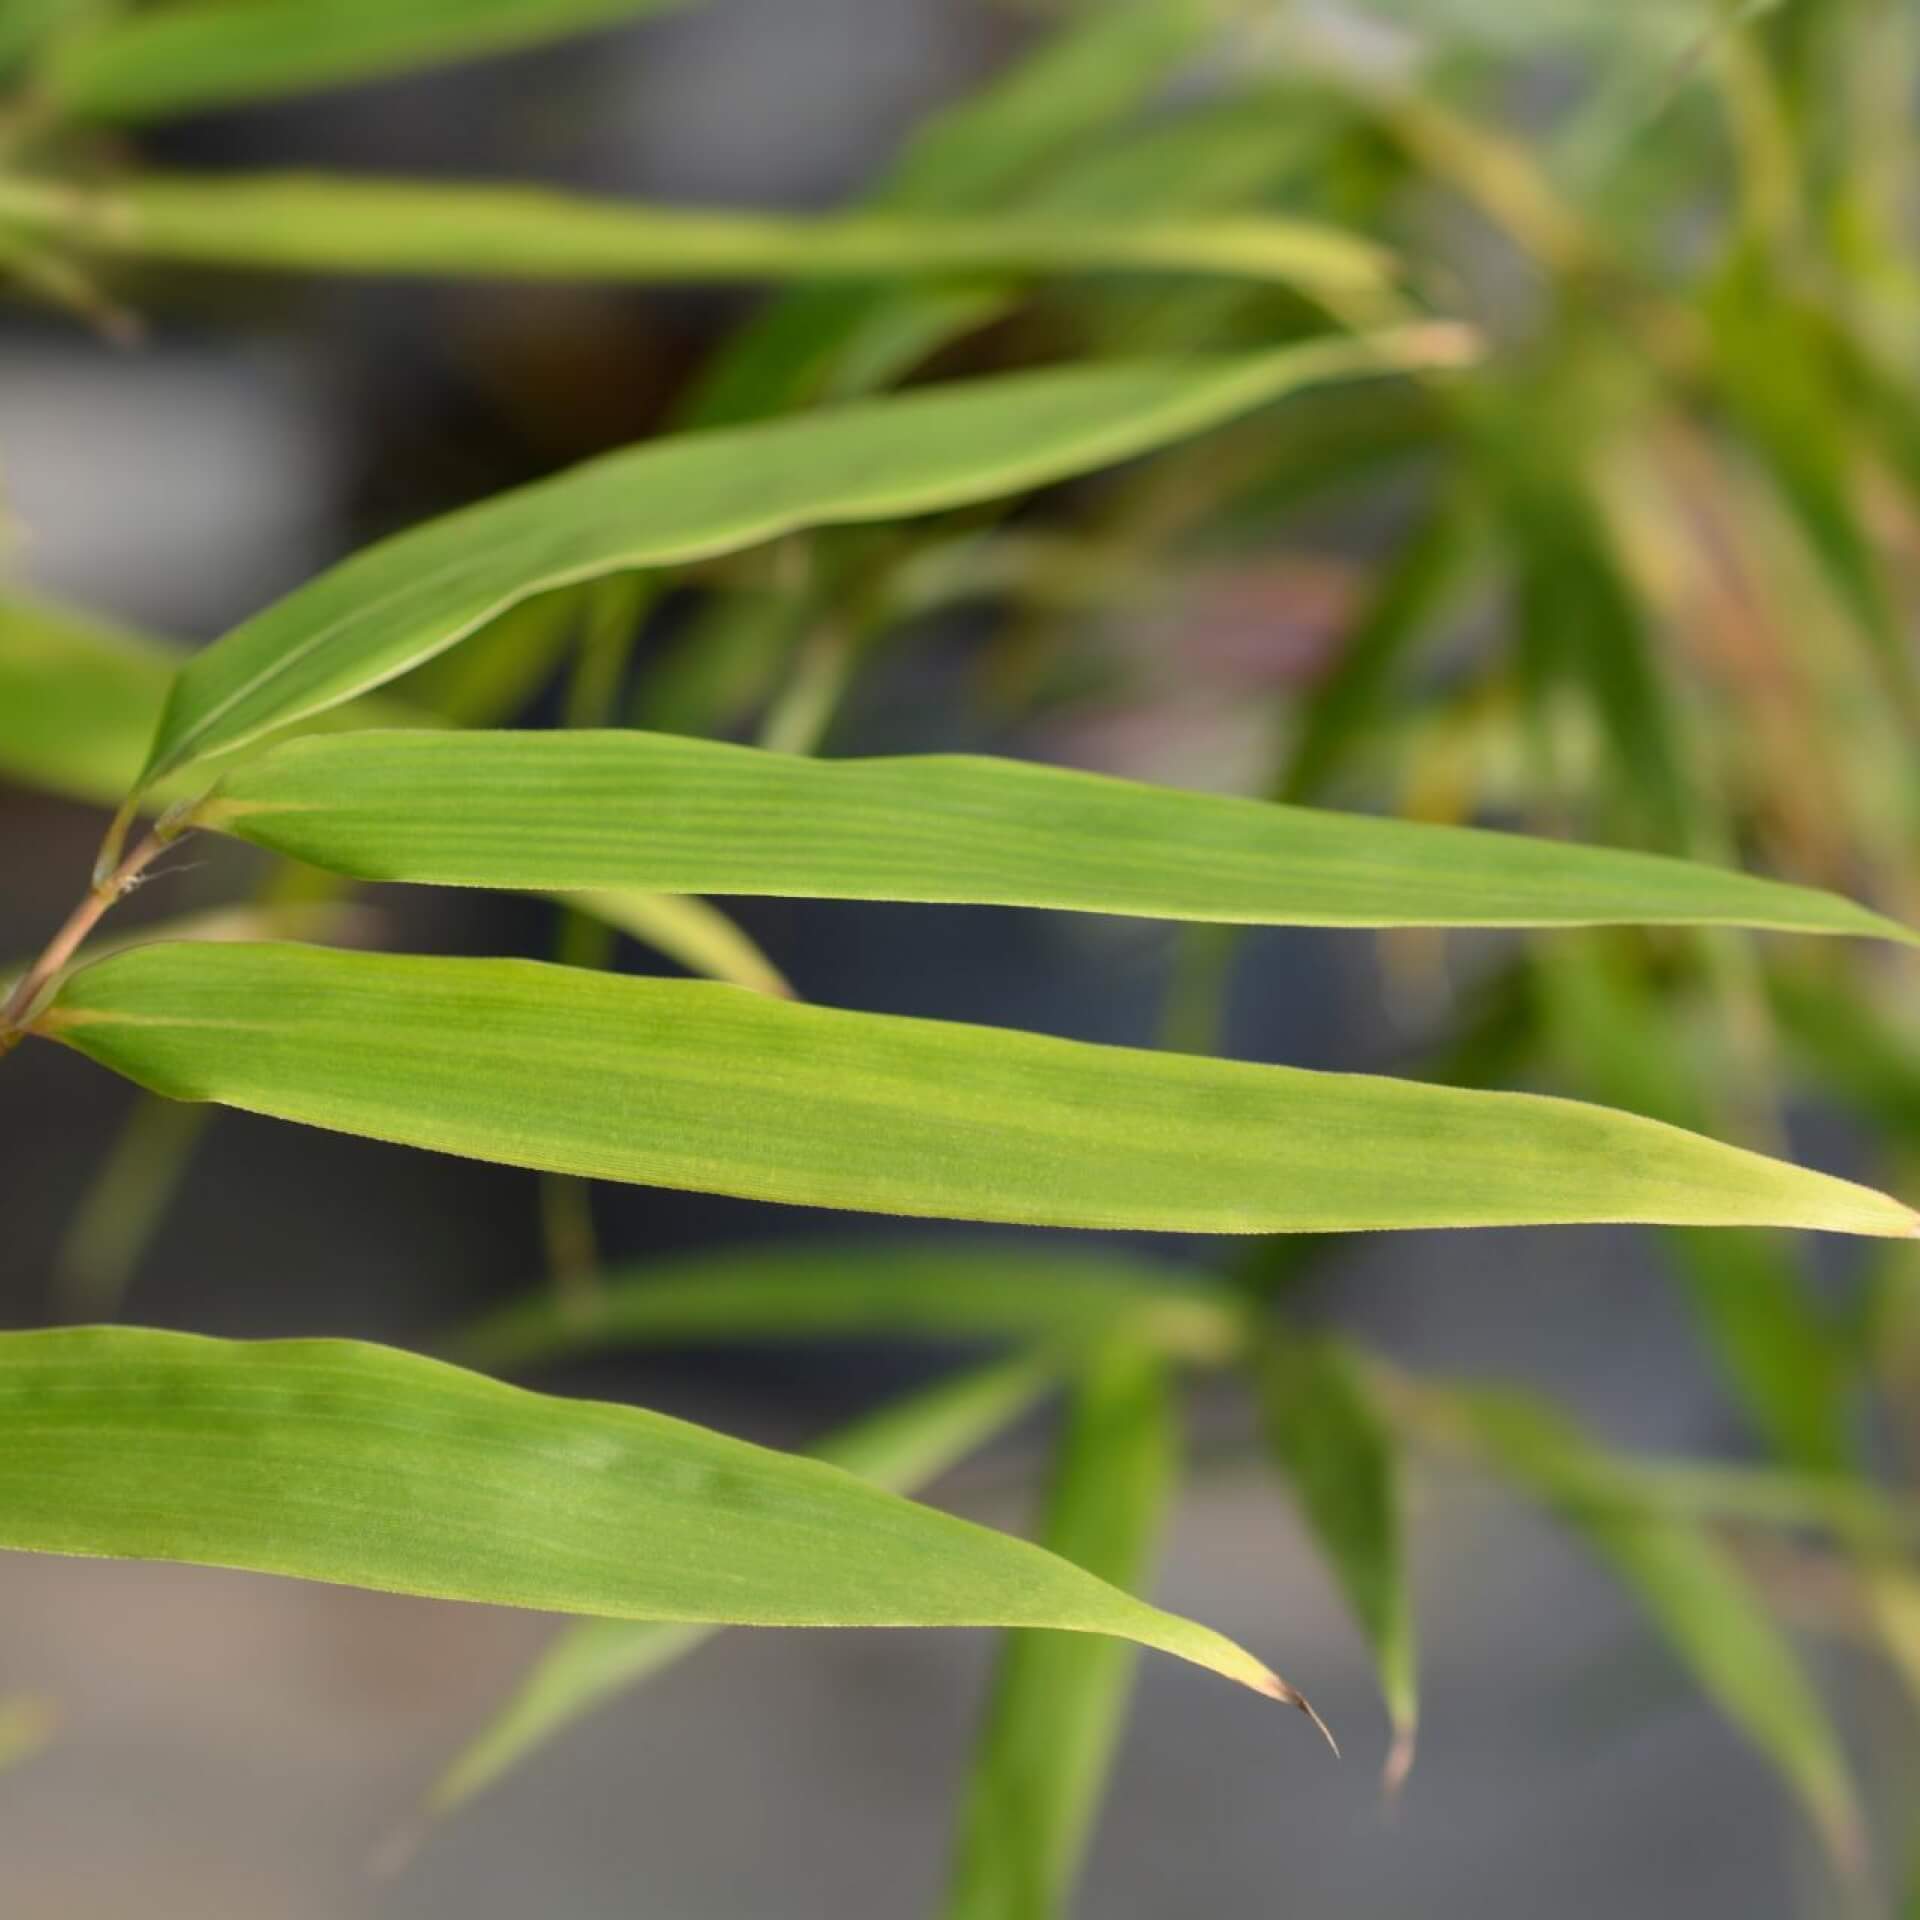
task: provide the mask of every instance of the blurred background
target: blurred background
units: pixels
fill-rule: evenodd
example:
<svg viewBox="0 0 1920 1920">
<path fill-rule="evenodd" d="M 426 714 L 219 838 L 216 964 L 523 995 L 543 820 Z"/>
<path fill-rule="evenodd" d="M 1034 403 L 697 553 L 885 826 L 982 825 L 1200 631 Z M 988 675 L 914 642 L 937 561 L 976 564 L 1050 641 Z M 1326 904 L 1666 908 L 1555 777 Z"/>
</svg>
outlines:
<svg viewBox="0 0 1920 1920">
<path fill-rule="evenodd" d="M 1371 234 L 1407 260 L 1409 302 L 1482 327 L 1489 364 L 1448 396 L 1416 382 L 1327 392 L 1016 509 L 794 543 L 676 582 L 643 612 L 616 696 L 623 721 L 840 754 L 985 749 L 1198 787 L 1543 831 L 1753 865 L 1914 915 L 1920 478 L 1914 140 L 1920 13 L 1908 0 L 1276 0 L 1178 9 L 1155 56 L 982 196 L 1071 215 L 1297 213 Z M 54 1737 L 0 1783 L 0 1890 L 19 1915 L 894 1916 L 934 1911 L 992 1647 L 974 1635 L 735 1633 L 584 1723 L 376 1878 L 369 1864 L 552 1629 L 539 1618 L 196 1570 L 7 1557 L 0 1567 L 0 1695 L 52 1703 Z M 1845 1885 L 1767 1767 L 1580 1546 L 1458 1462 L 1416 1458 L 1411 1487 L 1425 1697 L 1420 1761 L 1394 1806 L 1376 1784 L 1387 1733 L 1365 1656 L 1229 1382 L 1197 1380 L 1187 1407 L 1193 1456 L 1158 1594 L 1273 1657 L 1337 1726 L 1345 1764 L 1258 1703 L 1150 1660 L 1080 1898 L 1090 1916 L 1892 1912 L 1914 1847 L 1920 1632 L 1889 1626 L 1831 1541 L 1727 1536 L 1806 1652 L 1848 1742 L 1876 1864 Z M 835 356 L 755 395 L 729 353 L 776 301 L 766 290 L 336 280 L 80 261 L 71 280 L 24 271 L 0 320 L 0 436 L 11 586 L 144 634 L 200 642 L 371 538 L 674 425 L 1057 359 L 1243 346 L 1341 323 L 1286 288 L 1115 274 L 935 288 L 889 363 L 884 293 L 859 290 Z M 728 907 L 807 999 L 1249 1058 L 1548 1087 L 1647 1111 L 1897 1186 L 1920 1157 L 1920 1044 L 1911 967 L 1883 955 L 1683 936 L 1202 935 L 1061 914 L 747 900 Z M 120 131 L 7 132 L 10 153 L 81 173 L 309 168 L 542 183 L 643 202 L 809 211 L 929 194 L 924 146 L 1107 10 L 960 0 L 711 0 L 529 51 Z M 1604 1230 L 1406 1236 L 1313 1248 L 1143 1242 L 1134 1250 L 1231 1274 L 1426 1375 L 1501 1379 L 1552 1395 L 1616 1447 L 1907 1484 L 1920 1337 L 1909 1255 Z M 236 1335 L 345 1334 L 424 1346 L 550 1273 L 580 1225 L 534 1177 L 221 1115 L 169 1120 L 75 1058 L 23 1048 L 1 1081 L 0 1320 L 108 1317 Z M 953 1351 L 866 1342 L 589 1357 L 536 1377 L 792 1446 L 953 1366 Z M 0 956 L 31 951 L 67 908 L 103 824 L 96 794 L 0 768 Z M 780 1238 L 895 1230 L 702 1196 L 596 1188 L 590 1226 L 609 1264 Z M 361 898 L 367 936 L 415 951 L 551 953 L 552 917 L 528 901 L 393 890 Z M 996 1526 L 1029 1527 L 1050 1433 L 1043 1419 L 1003 1438 L 931 1496 Z M 562 638 L 440 695 L 497 723 L 556 724 L 575 695 Z M 287 883 L 228 845 L 195 853 L 127 912 L 167 917 Z M 616 965 L 672 967 L 623 940 Z"/>
</svg>

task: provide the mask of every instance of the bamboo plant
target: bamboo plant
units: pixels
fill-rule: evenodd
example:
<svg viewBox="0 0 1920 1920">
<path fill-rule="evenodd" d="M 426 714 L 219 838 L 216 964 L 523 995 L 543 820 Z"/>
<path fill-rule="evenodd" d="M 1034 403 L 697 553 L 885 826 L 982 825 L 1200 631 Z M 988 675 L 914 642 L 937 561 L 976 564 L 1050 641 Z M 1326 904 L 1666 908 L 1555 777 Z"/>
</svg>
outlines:
<svg viewBox="0 0 1920 1920">
<path fill-rule="evenodd" d="M 130 334 L 151 270 L 778 284 L 655 437 L 390 535 L 190 653 L 16 588 L 0 604 L 0 772 L 104 810 L 99 859 L 0 1005 L 0 1048 L 60 1046 L 147 1095 L 77 1234 L 112 1300 L 209 1104 L 541 1173 L 556 1283 L 424 1356 L 347 1340 L 241 1343 L 95 1323 L 0 1334 L 0 1546 L 203 1564 L 580 1615 L 423 1799 L 423 1819 L 488 1788 L 585 1711 L 729 1625 L 1009 1629 L 957 1825 L 950 1916 L 1064 1912 L 1120 1726 L 1136 1646 L 1171 1654 L 1313 1714 L 1277 1642 L 1252 1652 L 1142 1599 L 1179 1471 L 1178 1392 L 1196 1374 L 1237 1380 L 1378 1665 L 1394 1784 L 1412 1765 L 1419 1695 L 1400 1488 L 1410 1456 L 1462 1458 L 1579 1533 L 1802 1806 L 1839 1872 L 1867 1883 L 1873 1810 L 1790 1640 L 1728 1543 L 1752 1527 L 1809 1531 L 1868 1599 L 1878 1647 L 1919 1700 L 1911 1497 L 1866 1470 L 1857 1412 L 1911 1391 L 1911 1182 L 1920 1050 L 1903 1024 L 1915 912 L 1911 735 L 1920 707 L 1901 578 L 1920 499 L 1920 413 L 1894 350 L 1914 307 L 1898 172 L 1866 149 L 1910 132 L 1863 47 L 1916 48 L 1874 1 L 1690 10 L 1682 28 L 1575 8 L 1561 27 L 1584 90 L 1553 127 L 1505 125 L 1497 103 L 1543 48 L 1462 19 L 1388 74 L 1251 3 L 1131 0 L 1075 12 L 984 91 L 928 124 L 862 205 L 815 218 L 624 205 L 535 187 L 149 170 L 137 134 L 170 119 L 486 54 L 667 10 L 658 0 L 185 0 L 138 8 L 11 0 L 0 257 L 24 292 Z M 1177 923 L 1207 1043 L 1243 929 L 1494 930 L 1486 1020 L 1420 1078 L 1338 1074 L 808 1004 L 708 895 L 1006 906 Z M 988 605 L 980 697 L 1044 725 L 1087 667 L 1125 688 L 1112 630 L 1133 583 L 1252 568 L 1301 510 L 1371 490 L 1411 502 L 1319 678 L 1281 691 L 1265 792 L 1213 795 L 1009 758 L 822 754 L 844 691 L 932 605 Z M 1293 1311 L 1281 1278 L 1350 1232 L 1594 1222 L 1657 1226 L 1761 1455 L 1745 1468 L 1616 1456 L 1537 1399 L 1405 1373 Z M 533 1393 L 495 1377 L 585 1349 L 855 1332 L 1006 1348 L 793 1457 L 638 1409 Z M 1031 1231 L 1014 1240 L 801 1241 L 605 1271 L 579 1206 L 588 1179 Z M 547 959 L 401 955 L 339 938 L 348 895 L 368 883 L 495 889 L 551 900 L 570 930 Z M 911 1495 L 1053 1393 L 1066 1403 L 1038 1542 L 970 1525 Z M 296 888 L 118 941 L 114 908 L 195 835 L 245 840 L 304 876 Z M 1868 1184 L 1794 1163 L 1771 1122 L 1789 1083 L 1866 1115 L 1886 1149 Z M 1851 1330 L 1818 1306 L 1782 1229 L 1879 1242 L 1871 1325 Z M 1435 205 L 1468 212 L 1529 283 L 1520 327 Z M 1090 1253 L 1071 1228 L 1221 1237 L 1214 1262 Z M 676 643 L 633 660 L 651 600 L 673 585 L 702 596 Z M 618 972 L 592 927 L 632 933 L 693 978 Z M 571 725 L 516 729 L 528 689 L 560 673 Z"/>
</svg>

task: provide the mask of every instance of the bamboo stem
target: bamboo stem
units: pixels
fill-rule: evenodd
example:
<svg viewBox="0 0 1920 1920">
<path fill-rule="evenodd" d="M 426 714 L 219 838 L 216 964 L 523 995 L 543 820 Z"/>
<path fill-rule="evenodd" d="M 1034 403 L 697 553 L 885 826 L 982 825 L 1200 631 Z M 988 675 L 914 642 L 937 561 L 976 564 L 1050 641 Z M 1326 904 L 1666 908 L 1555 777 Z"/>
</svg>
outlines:
<svg viewBox="0 0 1920 1920">
<path fill-rule="evenodd" d="M 163 823 L 148 833 L 119 863 L 104 880 L 96 881 L 14 988 L 0 1012 L 0 1057 L 23 1037 L 38 1001 L 107 911 L 138 883 L 147 866 L 179 836 Z"/>
</svg>

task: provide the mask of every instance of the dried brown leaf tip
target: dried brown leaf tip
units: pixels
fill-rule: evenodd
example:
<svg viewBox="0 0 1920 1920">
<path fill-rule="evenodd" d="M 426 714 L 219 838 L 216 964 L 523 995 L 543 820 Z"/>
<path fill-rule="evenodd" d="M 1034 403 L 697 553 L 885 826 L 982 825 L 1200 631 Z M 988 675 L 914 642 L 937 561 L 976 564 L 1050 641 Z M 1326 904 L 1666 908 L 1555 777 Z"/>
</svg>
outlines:
<svg viewBox="0 0 1920 1920">
<path fill-rule="evenodd" d="M 1259 1684 L 1259 1690 L 1283 1704 L 1296 1708 L 1308 1718 L 1326 1741 L 1336 1758 L 1341 1757 L 1339 1746 L 1327 1724 L 1305 1696 L 1276 1674 L 1267 1673 Z"/>
</svg>

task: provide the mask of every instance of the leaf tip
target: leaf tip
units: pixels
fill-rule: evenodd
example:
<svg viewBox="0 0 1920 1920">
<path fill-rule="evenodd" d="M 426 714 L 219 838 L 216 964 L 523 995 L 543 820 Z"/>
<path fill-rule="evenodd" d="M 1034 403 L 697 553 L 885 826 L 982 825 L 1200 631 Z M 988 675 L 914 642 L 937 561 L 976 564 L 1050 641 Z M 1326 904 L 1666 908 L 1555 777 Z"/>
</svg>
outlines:
<svg viewBox="0 0 1920 1920">
<path fill-rule="evenodd" d="M 1336 1758 L 1341 1758 L 1340 1748 L 1330 1728 L 1305 1695 L 1301 1693 L 1278 1675 L 1264 1670 L 1261 1677 L 1254 1683 L 1258 1691 L 1281 1703 L 1295 1708 L 1307 1717 L 1325 1740 Z"/>
<path fill-rule="evenodd" d="M 1411 1719 L 1404 1719 L 1396 1722 L 1388 1752 L 1382 1768 L 1381 1789 L 1383 1797 L 1390 1809 L 1396 1806 L 1414 1762 L 1417 1742 L 1417 1723 Z"/>
<path fill-rule="evenodd" d="M 370 1851 L 365 1862 L 365 1872 L 371 1880 L 385 1882 L 398 1877 L 416 1856 L 426 1836 L 428 1822 L 424 1816 L 413 1815 L 404 1820 Z"/>
</svg>

